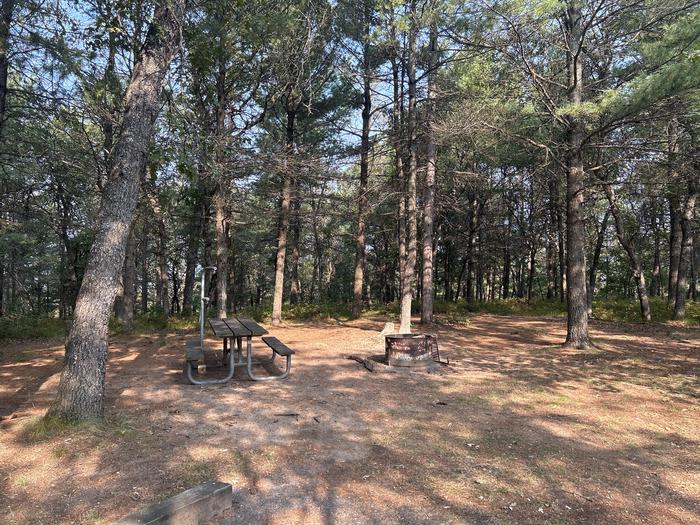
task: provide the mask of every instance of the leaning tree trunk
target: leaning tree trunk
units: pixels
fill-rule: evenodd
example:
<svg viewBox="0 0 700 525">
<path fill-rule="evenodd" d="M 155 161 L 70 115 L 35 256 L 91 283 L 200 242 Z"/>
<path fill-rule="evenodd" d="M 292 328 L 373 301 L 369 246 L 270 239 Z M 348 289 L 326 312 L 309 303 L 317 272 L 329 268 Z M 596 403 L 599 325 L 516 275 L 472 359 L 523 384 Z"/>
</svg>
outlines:
<svg viewBox="0 0 700 525">
<path fill-rule="evenodd" d="M 433 319 L 434 285 L 433 251 L 435 182 L 436 173 L 437 151 L 433 128 L 432 130 L 436 96 L 435 79 L 437 64 L 437 25 L 433 21 L 430 31 L 430 43 L 428 73 L 428 94 L 426 123 L 427 143 L 427 158 L 424 197 L 423 232 L 422 267 L 421 319 L 423 323 L 431 323 Z"/>
<path fill-rule="evenodd" d="M 409 31 L 408 60 L 408 121 L 409 165 L 405 189 L 406 193 L 406 228 L 407 232 L 406 249 L 406 258 L 402 278 L 400 328 L 400 333 L 411 333 L 411 311 L 413 292 L 413 284 L 416 266 L 417 252 L 417 224 L 416 201 L 417 169 L 417 113 L 416 76 L 416 41 L 417 37 L 416 0 L 411 0 L 410 8 L 411 12 L 411 19 Z"/>
<path fill-rule="evenodd" d="M 578 115 L 571 115 L 567 131 L 567 221 L 566 256 L 567 260 L 566 277 L 567 311 L 568 315 L 566 345 L 576 348 L 587 348 L 590 344 L 588 329 L 588 306 L 586 284 L 584 202 L 584 176 L 583 157 L 584 123 Z M 583 103 L 583 54 L 580 50 L 582 45 L 582 14 L 580 0 L 574 0 L 568 4 L 566 11 L 566 24 L 569 101 L 574 105 L 578 106 Z"/>
<path fill-rule="evenodd" d="M 129 233 L 138 199 L 141 175 L 144 171 L 155 121 L 160 107 L 160 96 L 165 76 L 177 48 L 186 0 L 160 0 L 156 6 L 152 22 L 125 96 L 125 109 L 120 137 L 114 147 L 112 171 L 103 192 L 95 236 L 76 303 L 73 322 L 66 344 L 65 360 L 56 398 L 49 411 L 48 417 L 58 417 L 69 420 L 86 420 L 103 417 L 105 378 L 107 358 L 108 323 L 117 288 L 118 278 L 123 266 Z"/>
<path fill-rule="evenodd" d="M 606 185 L 605 190 L 610 206 L 610 210 L 614 219 L 617 235 L 619 241 L 629 258 L 631 267 L 637 288 L 637 295 L 639 300 L 642 318 L 646 321 L 651 321 L 651 311 L 647 294 L 644 274 L 641 261 L 634 246 L 632 241 L 625 232 L 623 221 L 617 204 L 617 200 L 612 186 Z"/>
</svg>

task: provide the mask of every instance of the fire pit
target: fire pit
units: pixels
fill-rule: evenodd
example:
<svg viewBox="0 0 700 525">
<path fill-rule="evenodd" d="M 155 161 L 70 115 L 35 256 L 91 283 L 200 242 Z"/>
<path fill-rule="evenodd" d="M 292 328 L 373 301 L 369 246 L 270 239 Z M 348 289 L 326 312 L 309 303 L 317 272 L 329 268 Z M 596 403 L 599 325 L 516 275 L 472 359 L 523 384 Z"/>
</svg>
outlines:
<svg viewBox="0 0 700 525">
<path fill-rule="evenodd" d="M 391 334 L 385 336 L 385 363 L 390 366 L 405 367 L 426 367 L 432 365 L 435 358 L 437 358 L 437 340 L 436 336 L 429 334 Z"/>
<path fill-rule="evenodd" d="M 365 357 L 354 355 L 348 355 L 347 358 L 358 362 L 371 372 L 382 372 L 417 371 L 431 373 L 440 369 L 439 365 L 448 365 L 448 361 L 442 361 L 438 349 L 437 336 L 430 334 L 400 334 L 392 333 L 387 331 L 380 334 L 385 336 L 385 354 L 373 355 Z"/>
</svg>

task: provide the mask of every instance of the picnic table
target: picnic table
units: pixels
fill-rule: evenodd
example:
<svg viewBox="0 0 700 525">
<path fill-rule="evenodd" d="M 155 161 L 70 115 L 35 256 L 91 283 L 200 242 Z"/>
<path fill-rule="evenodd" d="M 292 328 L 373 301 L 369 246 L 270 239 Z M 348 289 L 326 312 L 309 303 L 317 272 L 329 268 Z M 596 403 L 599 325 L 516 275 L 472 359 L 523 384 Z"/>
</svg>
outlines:
<svg viewBox="0 0 700 525">
<path fill-rule="evenodd" d="M 236 316 L 223 319 L 209 319 L 209 324 L 216 336 L 222 339 L 223 361 L 227 362 L 227 356 L 231 367 L 237 365 L 246 367 L 248 376 L 255 381 L 261 381 L 287 378 L 291 368 L 291 357 L 295 352 L 274 337 L 262 337 L 263 342 L 271 349 L 271 356 L 266 359 L 253 360 L 252 351 L 252 338 L 263 336 L 269 332 L 252 319 Z M 275 359 L 279 355 L 286 358 L 286 368 L 281 374 L 262 376 L 255 373 L 253 369 L 253 365 L 264 365 L 273 364 Z M 243 341 L 244 337 L 246 341 L 244 357 L 243 353 Z M 232 351 L 233 355 L 229 356 Z"/>
</svg>

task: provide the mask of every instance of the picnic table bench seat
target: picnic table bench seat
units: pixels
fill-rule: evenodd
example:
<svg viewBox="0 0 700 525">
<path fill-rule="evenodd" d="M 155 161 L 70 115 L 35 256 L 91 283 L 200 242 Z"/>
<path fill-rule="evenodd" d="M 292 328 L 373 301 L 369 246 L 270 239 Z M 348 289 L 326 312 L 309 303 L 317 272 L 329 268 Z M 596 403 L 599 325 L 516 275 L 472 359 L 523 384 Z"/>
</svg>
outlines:
<svg viewBox="0 0 700 525">
<path fill-rule="evenodd" d="M 292 350 L 275 337 L 267 336 L 262 338 L 263 342 L 269 347 L 276 353 L 281 356 L 287 357 L 296 353 Z"/>
<path fill-rule="evenodd" d="M 186 356 L 186 360 L 191 363 L 204 360 L 204 352 L 200 345 L 198 340 L 191 340 L 186 342 L 186 348 L 185 352 Z"/>
</svg>

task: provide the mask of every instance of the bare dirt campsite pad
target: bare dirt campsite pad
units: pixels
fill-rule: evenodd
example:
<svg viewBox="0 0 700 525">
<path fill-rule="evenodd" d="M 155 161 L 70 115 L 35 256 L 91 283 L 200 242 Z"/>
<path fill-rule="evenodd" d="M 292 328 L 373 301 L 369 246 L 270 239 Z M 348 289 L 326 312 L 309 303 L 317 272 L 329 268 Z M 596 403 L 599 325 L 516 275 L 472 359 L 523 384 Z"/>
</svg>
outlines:
<svg viewBox="0 0 700 525">
<path fill-rule="evenodd" d="M 41 427 L 38 422 L 56 387 L 62 352 L 60 341 L 5 345 L 0 354 L 0 508 L 3 524 L 107 523 L 119 516 L 209 479 L 228 481 L 234 485 L 234 508 L 226 523 L 700 523 L 700 413 L 699 402 L 700 331 L 660 325 L 647 326 L 594 323 L 594 336 L 600 347 L 589 351 L 564 351 L 552 345 L 562 339 L 566 327 L 561 319 L 475 316 L 468 326 L 438 326 L 441 350 L 455 365 L 438 373 L 370 373 L 345 355 L 381 352 L 381 320 L 287 326 L 273 332 L 297 351 L 289 381 L 269 383 L 234 381 L 224 386 L 197 387 L 184 384 L 182 377 L 183 334 L 157 333 L 113 340 L 108 371 L 108 419 L 105 424 L 74 429 Z"/>
</svg>

